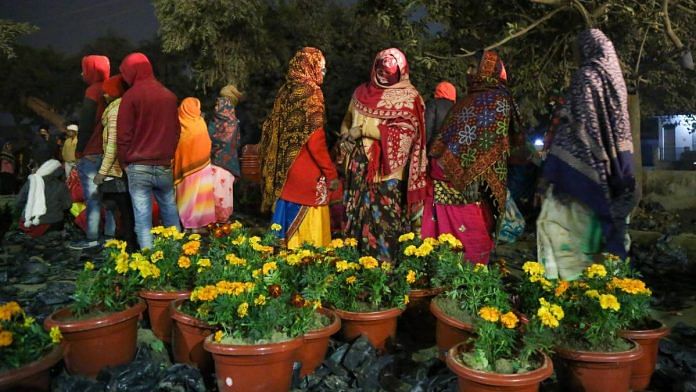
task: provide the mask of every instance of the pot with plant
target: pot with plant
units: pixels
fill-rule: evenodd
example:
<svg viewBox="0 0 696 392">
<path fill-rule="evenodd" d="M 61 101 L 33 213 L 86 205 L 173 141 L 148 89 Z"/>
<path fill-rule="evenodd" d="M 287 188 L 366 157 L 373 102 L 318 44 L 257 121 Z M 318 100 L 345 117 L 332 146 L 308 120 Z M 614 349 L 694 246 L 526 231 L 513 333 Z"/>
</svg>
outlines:
<svg viewBox="0 0 696 392">
<path fill-rule="evenodd" d="M 178 299 L 185 299 L 189 297 L 195 273 L 194 266 L 200 258 L 201 238 L 200 234 L 192 234 L 186 237 L 184 233 L 180 233 L 174 228 L 166 228 L 159 226 L 151 230 L 154 237 L 153 248 L 147 252 L 146 257 L 159 268 L 160 272 L 157 276 L 151 275 L 143 280 L 143 287 L 139 294 L 146 302 L 151 329 L 156 337 L 167 343 L 171 342 L 172 326 L 172 321 L 170 313 L 170 303 Z"/>
<path fill-rule="evenodd" d="M 44 322 L 45 328 L 50 329 L 57 327 L 64 338 L 63 343 L 66 349 L 64 359 L 67 370 L 73 374 L 95 377 L 101 369 L 107 366 L 116 366 L 130 362 L 135 357 L 138 321 L 146 306 L 138 297 L 142 280 L 160 273 L 158 268 L 139 252 L 129 255 L 126 251 L 126 242 L 111 239 L 105 245 L 105 262 L 98 268 L 91 262 L 85 263 L 84 269 L 78 276 L 72 304 L 53 313 Z"/>
<path fill-rule="evenodd" d="M 62 337 L 59 329 L 55 326 L 46 332 L 33 318 L 27 315 L 17 302 L 12 301 L 0 305 L 0 390 L 7 391 L 49 391 L 51 382 L 50 371 L 63 358 L 63 350 L 60 344 Z"/>
</svg>

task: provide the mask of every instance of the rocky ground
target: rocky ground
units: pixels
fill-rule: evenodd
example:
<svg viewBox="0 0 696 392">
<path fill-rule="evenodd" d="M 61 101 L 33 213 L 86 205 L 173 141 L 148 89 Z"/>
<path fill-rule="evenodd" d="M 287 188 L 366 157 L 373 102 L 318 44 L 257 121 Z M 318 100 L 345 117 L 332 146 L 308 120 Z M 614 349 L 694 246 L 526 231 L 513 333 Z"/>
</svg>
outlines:
<svg viewBox="0 0 696 392">
<path fill-rule="evenodd" d="M 667 211 L 656 203 L 645 203 L 634 217 L 631 227 L 633 241 L 632 260 L 641 271 L 655 294 L 656 316 L 672 327 L 672 334 L 661 344 L 658 364 L 651 388 L 655 391 L 696 391 L 696 293 L 696 287 L 693 283 L 696 272 L 696 211 Z M 400 334 L 389 355 L 378 356 L 365 340 L 359 340 L 351 344 L 332 342 L 328 358 L 312 377 L 294 382 L 297 391 L 456 391 L 456 378 L 437 358 L 432 343 L 414 340 L 420 334 L 400 327 Z M 77 274 L 86 260 L 101 261 L 99 252 L 72 251 L 65 246 L 72 239 L 80 238 L 81 233 L 70 225 L 64 234 L 54 233 L 34 241 L 11 228 L 3 235 L 0 252 L 0 303 L 15 300 L 40 321 L 56 309 L 69 303 Z M 201 374 L 196 369 L 183 365 L 172 365 L 166 347 L 154 338 L 144 323 L 139 335 L 138 354 L 134 363 L 113 369 L 105 369 L 96 381 L 70 376 L 59 370 L 54 377 L 54 390 L 60 391 L 206 391 Z M 519 268 L 525 260 L 535 260 L 535 238 L 533 232 L 527 232 L 516 244 L 499 246 L 494 257 L 505 259 L 512 268 Z M 238 219 L 253 227 L 263 227 L 267 219 L 248 215 L 238 215 Z M 551 379 L 544 386 L 544 391 L 556 390 Z"/>
</svg>

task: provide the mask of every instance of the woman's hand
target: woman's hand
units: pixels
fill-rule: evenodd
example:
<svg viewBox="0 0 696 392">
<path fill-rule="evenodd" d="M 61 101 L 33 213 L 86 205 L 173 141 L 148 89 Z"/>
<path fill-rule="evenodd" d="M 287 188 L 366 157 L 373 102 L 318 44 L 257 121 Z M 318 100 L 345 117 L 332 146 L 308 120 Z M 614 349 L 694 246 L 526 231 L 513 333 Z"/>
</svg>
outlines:
<svg viewBox="0 0 696 392">
<path fill-rule="evenodd" d="M 353 127 L 349 130 L 349 134 L 352 139 L 355 140 L 359 139 L 362 135 L 362 125 L 360 125 L 358 126 Z"/>
</svg>

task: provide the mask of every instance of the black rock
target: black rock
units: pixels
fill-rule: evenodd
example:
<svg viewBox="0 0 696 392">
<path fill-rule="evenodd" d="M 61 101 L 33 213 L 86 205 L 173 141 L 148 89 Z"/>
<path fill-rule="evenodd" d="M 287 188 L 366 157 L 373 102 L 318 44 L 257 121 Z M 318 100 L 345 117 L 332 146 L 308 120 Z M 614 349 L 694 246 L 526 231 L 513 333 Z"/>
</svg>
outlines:
<svg viewBox="0 0 696 392">
<path fill-rule="evenodd" d="M 681 347 L 677 344 L 671 340 L 667 339 L 662 339 L 659 343 L 659 352 L 662 354 L 673 355 L 677 352 L 681 350 Z"/>
<path fill-rule="evenodd" d="M 71 392 L 75 391 L 88 392 L 104 392 L 106 385 L 102 382 L 101 382 L 80 376 L 70 375 L 65 371 L 62 371 L 52 382 L 52 386 L 51 390 L 55 392 Z"/>
<path fill-rule="evenodd" d="M 696 374 L 696 350 L 684 350 L 678 352 L 673 355 L 674 361 L 679 365 L 685 370 L 687 370 L 692 374 Z"/>
<path fill-rule="evenodd" d="M 205 384 L 202 375 L 198 369 L 185 364 L 176 364 L 166 370 L 159 381 L 155 390 L 158 392 L 205 392 L 206 390 Z"/>
<path fill-rule="evenodd" d="M 161 373 L 159 366 L 151 362 L 141 361 L 134 361 L 128 364 L 115 367 L 102 369 L 98 375 L 97 380 L 106 383 L 106 392 L 149 392 L 155 390 L 158 384 L 159 377 Z"/>
<path fill-rule="evenodd" d="M 678 335 L 689 338 L 696 339 L 696 327 L 690 326 L 680 321 L 673 327 L 672 328 L 672 334 Z"/>
<path fill-rule="evenodd" d="M 347 351 L 342 361 L 343 366 L 350 371 L 354 371 L 364 363 L 376 359 L 376 351 L 367 338 L 363 335 L 354 342 Z"/>
<path fill-rule="evenodd" d="M 345 379 L 337 375 L 329 375 L 323 379 L 321 384 L 317 390 L 322 391 L 351 391 L 352 387 Z"/>
</svg>

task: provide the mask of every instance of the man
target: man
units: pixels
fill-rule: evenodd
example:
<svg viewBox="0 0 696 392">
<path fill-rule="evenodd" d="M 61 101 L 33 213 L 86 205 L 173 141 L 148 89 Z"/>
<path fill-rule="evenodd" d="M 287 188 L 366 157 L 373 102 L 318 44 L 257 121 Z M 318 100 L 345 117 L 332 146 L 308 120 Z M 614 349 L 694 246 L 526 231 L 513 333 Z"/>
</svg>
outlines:
<svg viewBox="0 0 696 392">
<path fill-rule="evenodd" d="M 439 83 L 436 87 L 433 100 L 429 101 L 426 105 L 425 121 L 426 123 L 426 136 L 427 144 L 430 145 L 430 143 L 443 123 L 446 116 L 456 100 L 456 90 L 455 86 L 448 82 L 444 81 Z"/>
<path fill-rule="evenodd" d="M 139 244 L 142 249 L 151 247 L 153 240 L 151 232 L 152 222 L 152 196 L 157 200 L 163 225 L 168 227 L 173 226 L 180 230 L 179 218 L 174 193 L 171 162 L 179 140 L 180 128 L 176 96 L 156 80 L 149 60 L 143 53 L 132 53 L 125 58 L 119 68 L 125 82 L 131 86 L 123 95 L 118 113 L 117 126 L 117 154 L 121 167 L 125 168 L 134 211 L 135 229 Z"/>
<path fill-rule="evenodd" d="M 97 188 L 93 181 L 101 164 L 103 152 L 102 143 L 101 118 L 105 105 L 102 94 L 102 83 L 110 76 L 110 65 L 108 57 L 96 55 L 89 55 L 82 58 L 82 78 L 89 86 L 86 90 L 80 115 L 79 130 L 75 154 L 79 158 L 76 165 L 83 190 L 86 207 L 87 220 L 86 239 L 70 243 L 69 248 L 78 250 L 95 248 L 99 246 L 99 233 L 101 214 L 101 203 Z M 115 222 L 111 213 L 106 215 L 105 234 L 113 236 L 115 231 Z"/>
<path fill-rule="evenodd" d="M 65 175 L 67 179 L 70 175 L 70 171 L 71 172 L 76 163 L 76 152 L 77 142 L 78 124 L 71 124 L 67 126 L 66 138 L 63 144 L 62 151 L 62 158 L 64 163 Z"/>
</svg>

